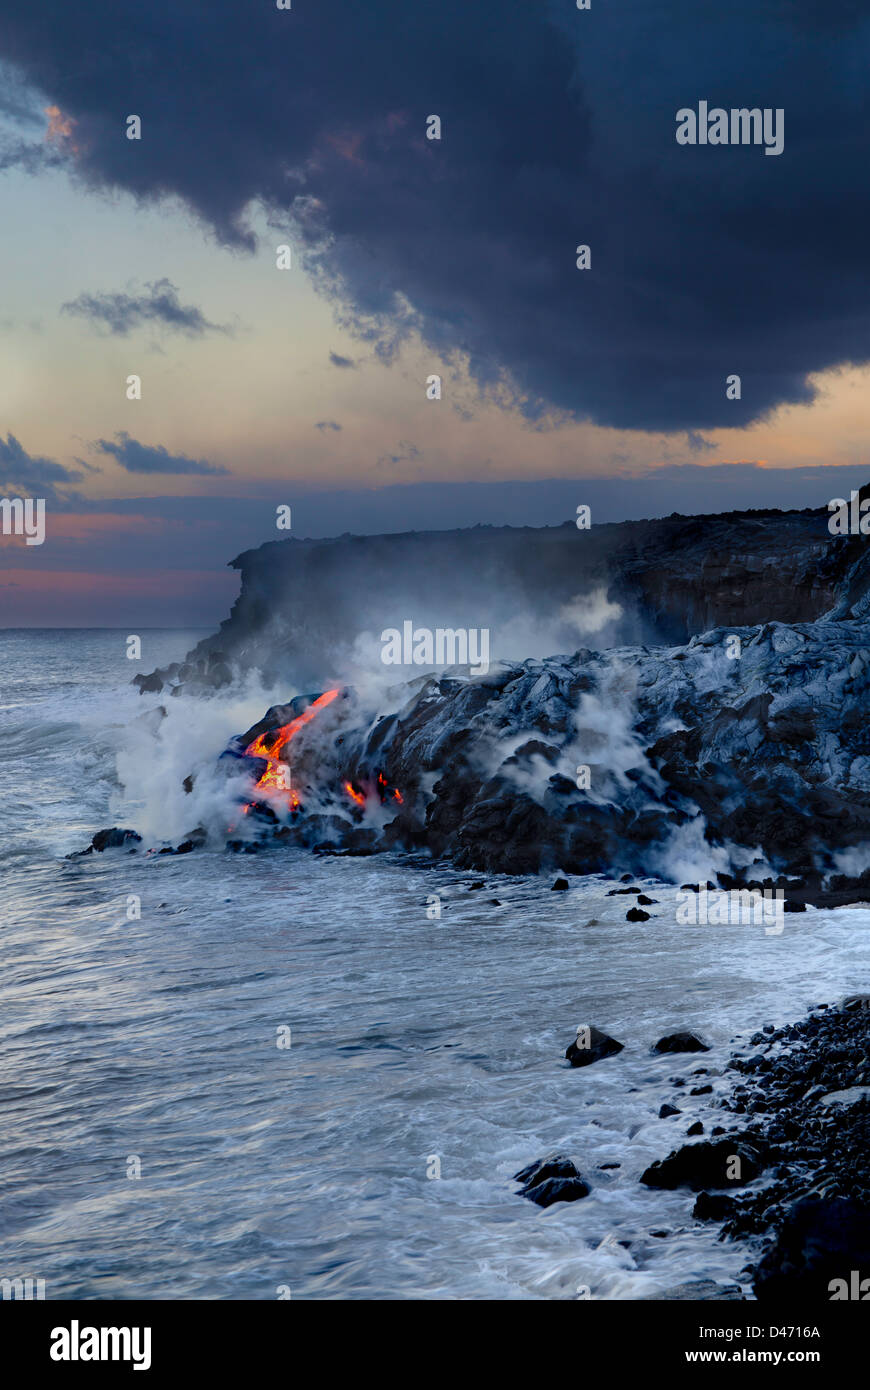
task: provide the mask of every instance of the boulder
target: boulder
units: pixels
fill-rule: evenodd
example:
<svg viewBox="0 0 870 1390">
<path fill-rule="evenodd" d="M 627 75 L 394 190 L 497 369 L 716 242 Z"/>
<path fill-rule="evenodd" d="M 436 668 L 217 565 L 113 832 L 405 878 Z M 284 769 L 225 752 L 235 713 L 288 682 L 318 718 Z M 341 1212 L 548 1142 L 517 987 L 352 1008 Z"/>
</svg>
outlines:
<svg viewBox="0 0 870 1390">
<path fill-rule="evenodd" d="M 565 1055 L 573 1067 L 587 1066 L 609 1056 L 615 1055 L 624 1049 L 624 1045 L 596 1027 L 592 1026 L 587 1028 L 578 1028 L 577 1039 L 568 1046 Z"/>
<path fill-rule="evenodd" d="M 580 1176 L 573 1178 L 548 1178 L 531 1187 L 525 1187 L 517 1195 L 525 1197 L 540 1206 L 546 1208 L 558 1202 L 579 1200 L 589 1195 L 590 1188 Z"/>
<path fill-rule="evenodd" d="M 533 1162 L 514 1175 L 514 1181 L 522 1184 L 529 1189 L 550 1178 L 569 1178 L 580 1177 L 580 1172 L 571 1158 L 565 1154 L 557 1154 Z"/>
<path fill-rule="evenodd" d="M 756 1178 L 765 1168 L 767 1152 L 762 1142 L 734 1136 L 684 1146 L 664 1159 L 654 1163 L 642 1174 L 640 1181 L 648 1187 L 671 1190 L 686 1186 L 696 1192 L 706 1188 L 722 1189 L 742 1186 Z M 739 1159 L 739 1165 L 735 1170 L 734 1159 Z"/>
<path fill-rule="evenodd" d="M 680 1031 L 660 1038 L 652 1047 L 653 1052 L 659 1054 L 686 1052 L 706 1052 L 711 1049 L 690 1031 Z"/>
<path fill-rule="evenodd" d="M 523 1184 L 522 1190 L 517 1195 L 525 1197 L 542 1207 L 548 1207 L 557 1202 L 578 1200 L 588 1195 L 590 1189 L 570 1156 L 565 1154 L 555 1154 L 530 1164 L 516 1173 L 513 1180 Z"/>
<path fill-rule="evenodd" d="M 693 1216 L 696 1220 L 713 1221 L 721 1222 L 733 1214 L 735 1207 L 734 1199 L 729 1195 L 721 1193 L 710 1193 L 706 1191 L 701 1191 L 696 1199 L 693 1210 Z"/>
<path fill-rule="evenodd" d="M 93 836 L 91 848 L 97 852 L 103 852 L 107 849 L 120 848 L 134 844 L 141 843 L 142 837 L 132 829 L 123 829 L 116 827 L 100 830 Z"/>
</svg>

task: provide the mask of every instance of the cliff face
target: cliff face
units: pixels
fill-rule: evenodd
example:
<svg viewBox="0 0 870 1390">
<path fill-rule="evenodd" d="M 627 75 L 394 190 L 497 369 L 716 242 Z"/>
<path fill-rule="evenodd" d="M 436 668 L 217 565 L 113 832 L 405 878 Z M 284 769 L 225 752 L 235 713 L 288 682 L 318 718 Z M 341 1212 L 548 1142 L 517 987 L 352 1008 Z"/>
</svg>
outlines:
<svg viewBox="0 0 870 1390">
<path fill-rule="evenodd" d="M 821 616 L 842 600 L 846 575 L 862 554 L 863 538 L 833 538 L 828 531 L 828 513 L 822 509 L 790 512 L 753 511 L 595 526 L 584 532 L 573 524 L 541 529 L 477 527 L 459 531 L 271 542 L 239 556 L 231 565 L 241 571 L 243 587 L 228 619 L 190 654 L 186 666 L 137 680 L 148 691 L 179 684 L 195 693 L 227 682 L 233 674 L 257 668 L 269 684 L 309 686 L 342 682 L 360 635 L 400 626 L 404 619 L 433 626 L 491 629 L 497 656 L 518 661 L 529 655 L 511 626 L 520 618 L 523 632 L 551 623 L 563 607 L 602 590 L 623 615 L 585 638 L 565 632 L 553 637 L 556 646 L 678 643 L 716 626 L 739 626 L 767 621 L 808 622 Z"/>
</svg>

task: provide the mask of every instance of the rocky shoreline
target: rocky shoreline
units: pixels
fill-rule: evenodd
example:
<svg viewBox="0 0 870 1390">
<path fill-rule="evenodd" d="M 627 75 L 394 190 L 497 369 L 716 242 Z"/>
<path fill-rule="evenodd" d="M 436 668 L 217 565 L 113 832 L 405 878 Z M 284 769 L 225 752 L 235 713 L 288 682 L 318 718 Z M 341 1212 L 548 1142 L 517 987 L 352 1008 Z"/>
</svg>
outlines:
<svg viewBox="0 0 870 1390">
<path fill-rule="evenodd" d="M 752 1259 L 742 1273 L 758 1300 L 870 1300 L 870 994 L 859 994 L 834 1005 L 820 1004 L 804 1019 L 777 1029 L 767 1024 L 727 1064 L 726 1073 L 735 1072 L 734 1085 L 707 1116 L 707 1129 L 699 1118 L 686 1128 L 687 1141 L 647 1167 L 639 1181 L 651 1189 L 683 1190 L 695 1196 L 690 1215 L 697 1221 L 720 1223 L 720 1240 L 752 1242 Z M 593 1187 L 568 1153 L 557 1153 L 533 1162 L 514 1175 L 522 1196 L 542 1207 L 585 1199 Z M 583 1028 L 565 1053 L 572 1066 L 590 1066 L 624 1050 L 619 1042 L 597 1028 Z M 715 1300 L 743 1297 L 738 1289 L 702 1279 L 661 1295 L 667 1298 Z M 689 1055 L 709 1050 L 692 1034 L 680 1033 L 658 1040 L 652 1052 Z M 712 1093 L 706 1066 L 692 1071 L 699 1083 L 688 1094 Z M 685 1119 L 681 1105 L 664 1102 L 659 1118 Z M 674 1099 L 682 1101 L 687 1078 L 673 1077 Z"/>
<path fill-rule="evenodd" d="M 807 1018 L 775 1030 L 770 1024 L 750 1039 L 750 1050 L 734 1056 L 726 1069 L 737 1074 L 732 1093 L 719 1102 L 722 1123 L 712 1127 L 711 1137 L 679 1148 L 647 1170 L 641 1180 L 652 1187 L 683 1187 L 698 1194 L 691 1213 L 697 1220 L 722 1222 L 720 1239 L 762 1238 L 762 1254 L 748 1266 L 757 1300 L 804 1298 L 817 1300 L 852 1297 L 850 1275 L 857 1269 L 870 1300 L 870 995 L 854 995 L 837 1005 L 820 1004 Z"/>
</svg>

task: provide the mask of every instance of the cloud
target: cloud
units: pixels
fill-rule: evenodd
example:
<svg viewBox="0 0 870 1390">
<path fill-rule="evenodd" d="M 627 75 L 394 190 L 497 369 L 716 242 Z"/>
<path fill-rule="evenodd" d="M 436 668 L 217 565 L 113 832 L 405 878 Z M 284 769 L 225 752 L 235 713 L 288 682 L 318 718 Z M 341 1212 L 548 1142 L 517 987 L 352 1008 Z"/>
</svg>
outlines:
<svg viewBox="0 0 870 1390">
<path fill-rule="evenodd" d="M 355 362 L 351 358 L 338 354 L 331 350 L 329 354 L 329 359 L 332 365 L 336 367 L 348 369 L 356 366 Z"/>
<path fill-rule="evenodd" d="M 10 431 L 5 440 L 0 435 L 0 490 L 5 495 L 17 495 L 39 497 L 59 505 L 68 505 L 82 501 L 77 491 L 58 485 L 80 481 L 84 475 L 82 471 L 72 469 L 46 457 L 30 455 Z"/>
<path fill-rule="evenodd" d="M 687 431 L 687 441 L 689 449 L 694 453 L 705 453 L 715 451 L 717 447 L 716 444 L 708 440 L 701 433 L 691 430 Z"/>
<path fill-rule="evenodd" d="M 340 423 L 330 420 L 316 422 L 314 427 L 322 433 L 328 431 L 341 431 L 342 427 Z"/>
<path fill-rule="evenodd" d="M 677 431 L 748 425 L 782 403 L 813 400 L 812 375 L 841 363 L 870 361 L 870 283 L 864 230 L 870 217 L 870 182 L 854 176 L 870 164 L 870 117 L 863 80 L 870 54 L 870 11 L 848 0 L 771 4 L 734 0 L 720 14 L 682 0 L 631 0 L 587 14 L 562 0 L 501 0 L 495 25 L 490 7 L 454 0 L 410 7 L 405 0 L 331 6 L 211 5 L 204 24 L 199 0 L 158 0 L 125 9 L 123 44 L 115 44 L 117 0 L 25 7 L 7 2 L 0 13 L 0 47 L 17 72 L 75 123 L 77 175 L 93 187 L 156 202 L 180 198 L 229 248 L 254 250 L 248 210 L 259 206 L 294 226 L 303 265 L 349 329 L 386 360 L 415 332 L 434 357 L 465 365 L 477 384 L 540 423 L 569 417 L 617 427 Z M 702 99 L 721 105 L 785 109 L 785 152 L 768 158 L 761 147 L 677 146 L 675 112 Z M 120 124 L 136 92 L 144 138 L 132 149 Z M 426 117 L 433 112 L 443 119 L 442 140 L 426 139 Z M 725 379 L 734 372 L 742 378 L 742 399 L 727 400 Z M 591 269 L 576 269 L 576 245 L 591 246 Z"/>
<path fill-rule="evenodd" d="M 94 442 L 93 449 L 114 458 L 126 471 L 137 474 L 210 475 L 226 475 L 229 470 L 222 466 L 180 455 L 171 455 L 163 445 L 147 446 L 131 438 L 125 430 L 115 434 L 114 442 L 103 439 Z"/>
<path fill-rule="evenodd" d="M 415 461 L 423 456 L 420 450 L 413 442 L 400 441 L 397 447 L 397 452 L 382 454 L 377 461 L 377 466 L 382 467 L 386 464 L 397 465 L 403 462 Z"/>
<path fill-rule="evenodd" d="M 167 278 L 145 284 L 147 293 L 133 294 L 120 292 L 88 294 L 84 293 L 62 306 L 62 312 L 87 318 L 93 323 L 106 326 L 113 335 L 126 336 L 133 330 L 143 325 L 158 325 L 181 333 L 189 337 L 200 337 L 208 332 L 231 333 L 230 328 L 210 322 L 196 306 L 181 304 L 176 286 Z"/>
</svg>

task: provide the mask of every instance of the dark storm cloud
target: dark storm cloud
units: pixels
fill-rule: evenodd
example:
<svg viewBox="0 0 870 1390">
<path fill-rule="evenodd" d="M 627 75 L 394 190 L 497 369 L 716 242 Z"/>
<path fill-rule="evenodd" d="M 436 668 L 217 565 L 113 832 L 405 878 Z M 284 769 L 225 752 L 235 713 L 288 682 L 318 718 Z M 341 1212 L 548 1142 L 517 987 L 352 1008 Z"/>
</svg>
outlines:
<svg viewBox="0 0 870 1390">
<path fill-rule="evenodd" d="M 62 506 L 82 501 L 79 494 L 63 484 L 80 481 L 84 476 L 83 471 L 73 470 L 44 456 L 31 456 L 10 431 L 5 440 L 0 435 L 0 492 L 4 495 L 17 495 L 39 497 Z"/>
<path fill-rule="evenodd" d="M 197 306 L 181 304 L 177 287 L 167 278 L 146 284 L 145 293 L 135 294 L 121 292 L 88 294 L 84 293 L 61 307 L 63 312 L 84 317 L 97 324 L 107 327 L 113 335 L 126 336 L 134 329 L 143 325 L 158 325 L 194 337 L 201 336 L 208 332 L 228 332 L 228 328 L 209 322 Z"/>
<path fill-rule="evenodd" d="M 227 474 L 227 469 L 204 460 L 196 460 L 183 455 L 172 455 L 162 446 L 147 446 L 131 438 L 126 431 L 117 433 L 113 442 L 102 439 L 95 442 L 93 447 L 101 453 L 111 456 L 128 472 L 139 474 L 218 475 Z"/>
<path fill-rule="evenodd" d="M 76 126 L 68 142 L 80 174 L 95 186 L 127 189 L 138 198 L 182 197 L 231 248 L 254 247 L 244 211 L 255 200 L 295 223 L 303 261 L 346 322 L 385 359 L 416 328 L 434 352 L 464 354 L 479 385 L 521 402 L 530 419 L 565 413 L 609 425 L 672 430 L 744 425 L 780 403 L 812 400 L 808 375 L 834 364 L 870 360 L 870 264 L 865 247 L 870 208 L 870 110 L 865 91 L 870 44 L 870 11 L 844 0 L 738 0 L 717 8 L 683 0 L 630 0 L 581 12 L 568 0 L 503 0 L 492 6 L 453 0 L 410 6 L 406 0 L 327 0 L 286 10 L 228 0 L 160 0 L 119 10 L 114 0 L 94 0 L 85 8 L 54 0 L 35 6 L 0 0 L 0 51 Z M 675 113 L 698 104 L 785 109 L 785 152 L 768 158 L 761 147 L 677 146 Z M 126 113 L 142 116 L 142 141 L 125 139 Z M 742 400 L 726 400 L 725 376 L 742 376 Z M 430 113 L 444 121 L 441 142 L 424 138 Z M 592 246 L 592 269 L 574 268 L 578 244 Z M 73 53 L 88 54 L 85 66 L 69 71 Z"/>
<path fill-rule="evenodd" d="M 329 354 L 329 359 L 332 365 L 339 368 L 343 368 L 347 369 L 355 367 L 355 363 L 351 358 L 338 354 L 331 350 Z"/>
<path fill-rule="evenodd" d="M 342 430 L 342 427 L 340 423 L 329 420 L 327 421 L 320 421 L 315 423 L 315 428 L 322 433 L 329 431 L 337 432 Z"/>
</svg>

